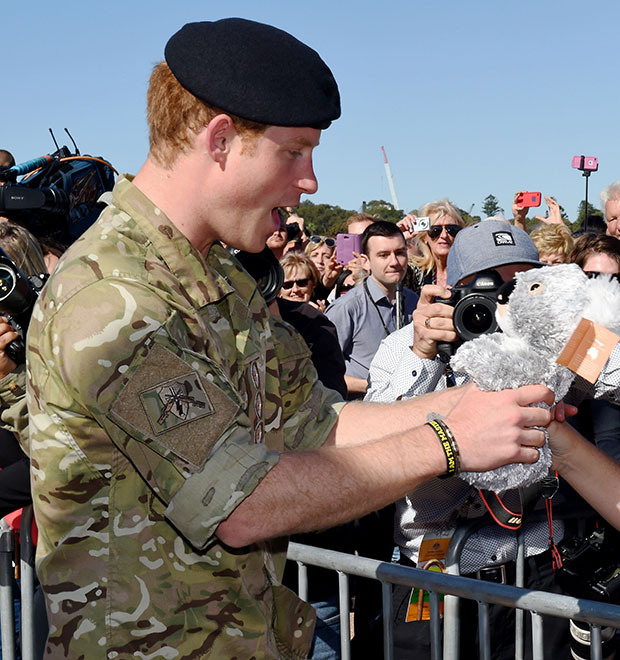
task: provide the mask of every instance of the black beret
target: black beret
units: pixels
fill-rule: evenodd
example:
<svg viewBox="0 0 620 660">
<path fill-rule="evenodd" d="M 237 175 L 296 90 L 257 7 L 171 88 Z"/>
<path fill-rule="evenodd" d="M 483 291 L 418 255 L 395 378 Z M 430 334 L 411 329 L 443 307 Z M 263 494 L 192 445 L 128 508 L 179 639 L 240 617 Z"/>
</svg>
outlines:
<svg viewBox="0 0 620 660">
<path fill-rule="evenodd" d="M 330 70 L 316 52 L 286 32 L 271 26 L 240 18 L 230 18 L 212 22 L 197 22 L 187 24 L 171 37 L 165 48 L 165 58 L 173 74 L 184 88 L 203 101 L 245 119 L 269 125 L 286 126 L 306 126 L 323 129 L 340 116 L 340 99 L 337 84 Z"/>
</svg>

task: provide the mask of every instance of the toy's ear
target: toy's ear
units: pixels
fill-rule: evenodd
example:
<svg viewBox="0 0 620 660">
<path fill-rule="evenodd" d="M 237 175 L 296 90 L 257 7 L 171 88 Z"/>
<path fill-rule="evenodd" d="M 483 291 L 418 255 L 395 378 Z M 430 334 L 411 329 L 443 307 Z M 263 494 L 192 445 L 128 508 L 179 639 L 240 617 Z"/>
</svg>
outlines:
<svg viewBox="0 0 620 660">
<path fill-rule="evenodd" d="M 620 333 L 620 282 L 616 279 L 603 276 L 599 276 L 594 278 L 588 279 L 586 286 L 586 292 L 587 300 L 583 312 L 583 316 L 618 334 Z"/>
</svg>

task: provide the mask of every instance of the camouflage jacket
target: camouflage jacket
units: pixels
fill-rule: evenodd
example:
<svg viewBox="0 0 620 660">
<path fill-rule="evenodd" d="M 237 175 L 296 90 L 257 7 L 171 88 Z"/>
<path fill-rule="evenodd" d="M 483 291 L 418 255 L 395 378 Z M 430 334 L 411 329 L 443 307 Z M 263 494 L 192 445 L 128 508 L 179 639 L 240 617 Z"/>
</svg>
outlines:
<svg viewBox="0 0 620 660">
<path fill-rule="evenodd" d="M 25 365 L 21 364 L 11 373 L 0 379 L 0 427 L 15 433 L 22 447 L 27 451 L 28 426 L 28 418 L 26 400 L 26 370 Z"/>
<path fill-rule="evenodd" d="M 46 657 L 65 658 L 301 658 L 306 657 L 315 622 L 311 608 L 279 584 L 286 539 L 234 551 L 219 543 L 214 530 L 275 466 L 282 451 L 320 447 L 336 420 L 341 403 L 337 394 L 318 385 L 307 347 L 291 327 L 270 317 L 254 282 L 225 249 L 214 245 L 206 261 L 160 211 L 125 177 L 115 186 L 112 204 L 64 256 L 37 303 L 28 334 L 30 438 L 34 506 L 40 533 L 36 568 L 46 595 L 50 626 Z"/>
</svg>

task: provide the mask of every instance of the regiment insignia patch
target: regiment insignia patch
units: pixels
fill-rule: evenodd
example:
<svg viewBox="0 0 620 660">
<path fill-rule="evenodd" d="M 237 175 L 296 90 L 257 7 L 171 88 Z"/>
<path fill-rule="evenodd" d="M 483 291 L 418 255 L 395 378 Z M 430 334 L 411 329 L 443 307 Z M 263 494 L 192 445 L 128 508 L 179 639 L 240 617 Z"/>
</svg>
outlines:
<svg viewBox="0 0 620 660">
<path fill-rule="evenodd" d="M 214 413 L 214 409 L 196 373 L 190 372 L 182 376 L 171 379 L 141 392 L 141 400 L 153 431 L 157 435 L 164 433 L 177 426 Z"/>
<path fill-rule="evenodd" d="M 110 411 L 111 418 L 134 438 L 134 428 L 145 438 L 151 437 L 186 462 L 185 469 L 198 469 L 204 465 L 211 449 L 239 413 L 239 407 L 220 387 L 192 369 L 188 363 L 162 345 L 155 343 L 122 388 Z"/>
</svg>

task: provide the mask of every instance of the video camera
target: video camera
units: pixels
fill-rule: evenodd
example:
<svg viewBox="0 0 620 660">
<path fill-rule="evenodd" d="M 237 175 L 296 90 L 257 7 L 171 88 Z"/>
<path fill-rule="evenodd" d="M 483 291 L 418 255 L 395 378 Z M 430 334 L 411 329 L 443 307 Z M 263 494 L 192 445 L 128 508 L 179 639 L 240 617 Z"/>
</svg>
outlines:
<svg viewBox="0 0 620 660">
<path fill-rule="evenodd" d="M 112 190 L 116 171 L 109 162 L 101 158 L 81 154 L 73 141 L 75 152 L 71 152 L 66 146 L 60 147 L 53 154 L 43 156 L 9 168 L 0 169 L 0 195 L 0 213 L 21 224 L 39 238 L 48 237 L 68 245 L 78 238 L 97 218 L 103 206 L 97 201 L 104 192 Z M 24 175 L 18 183 L 17 177 Z"/>
<path fill-rule="evenodd" d="M 34 305 L 49 275 L 45 273 L 30 276 L 26 276 L 1 247 L 0 249 L 0 314 L 8 316 L 11 324 L 21 337 L 12 341 L 4 350 L 7 356 L 17 364 L 25 362 L 25 338 Z"/>
<path fill-rule="evenodd" d="M 498 304 L 505 304 L 515 285 L 514 279 L 505 283 L 500 275 L 494 270 L 487 270 L 479 272 L 470 283 L 454 287 L 451 291 L 450 299 L 437 298 L 436 301 L 454 307 L 453 318 L 453 324 L 458 337 L 457 341 L 450 343 L 438 343 L 438 353 L 443 362 L 447 362 L 459 346 L 464 342 L 486 334 L 495 332 L 499 330 L 495 315 Z"/>
<path fill-rule="evenodd" d="M 74 146 L 74 153 L 65 146 L 59 147 L 50 128 L 57 150 L 53 153 L 7 168 L 0 168 L 0 213 L 31 231 L 39 239 L 53 239 L 67 247 L 95 222 L 103 207 L 98 201 L 103 193 L 112 190 L 116 171 L 109 162 L 101 158 L 81 154 L 69 132 L 65 129 Z M 5 251 L 0 248 L 0 313 L 9 317 L 11 324 L 21 336 L 6 347 L 5 352 L 15 363 L 20 364 L 25 358 L 24 340 L 35 302 L 48 277 L 47 273 L 26 276 Z"/>
</svg>

